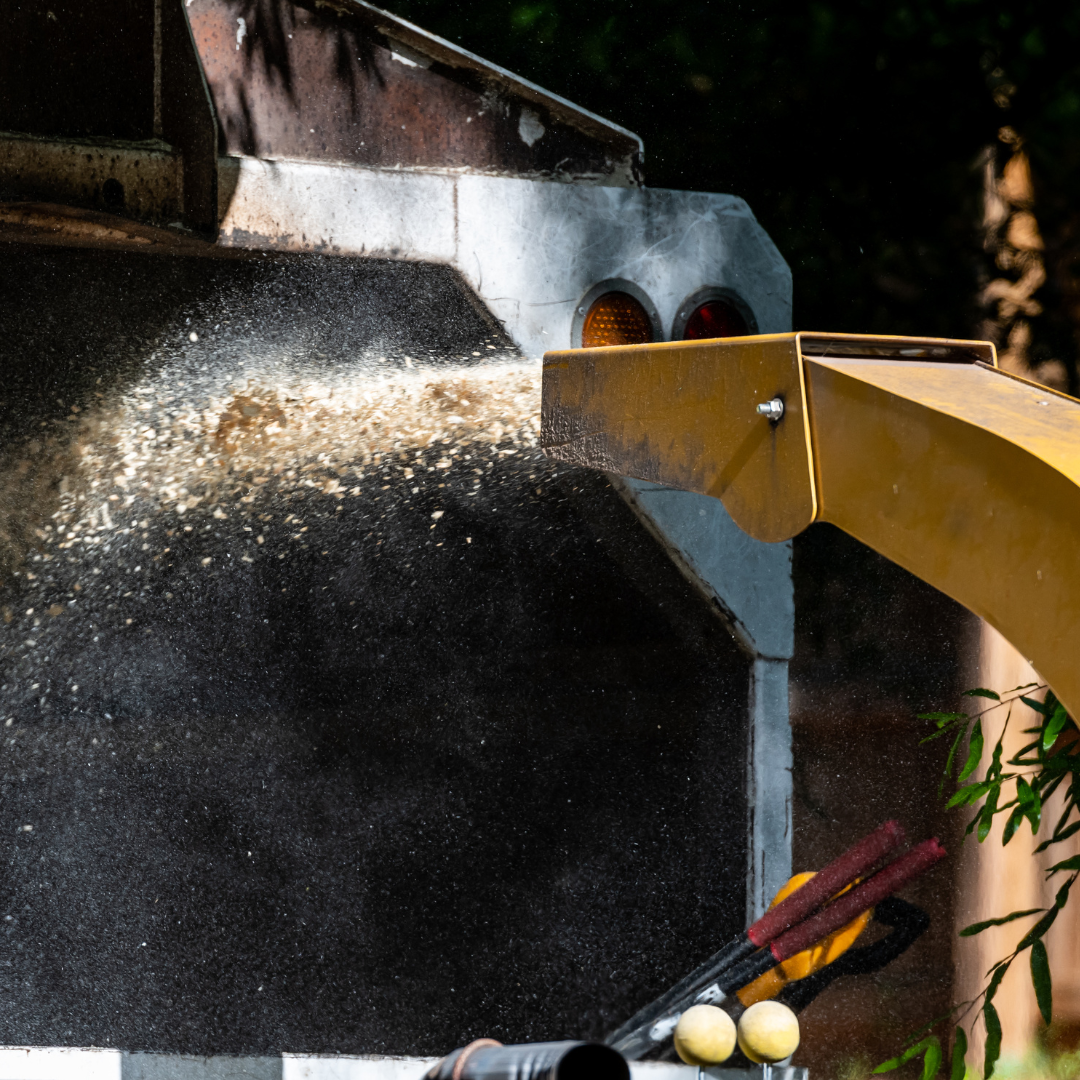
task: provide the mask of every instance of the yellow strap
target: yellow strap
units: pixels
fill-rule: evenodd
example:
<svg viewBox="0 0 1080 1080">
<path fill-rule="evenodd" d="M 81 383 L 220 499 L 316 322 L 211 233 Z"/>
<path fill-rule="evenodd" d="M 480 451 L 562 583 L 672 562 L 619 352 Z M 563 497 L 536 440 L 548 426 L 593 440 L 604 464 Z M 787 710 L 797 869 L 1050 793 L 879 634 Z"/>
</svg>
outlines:
<svg viewBox="0 0 1080 1080">
<path fill-rule="evenodd" d="M 851 947 L 863 931 L 874 913 L 868 909 L 845 926 L 824 938 L 808 949 L 792 956 L 737 992 L 737 997 L 744 1006 L 775 997 L 789 982 L 805 978 L 830 964 Z M 814 871 L 794 875 L 777 893 L 769 907 L 774 906 L 815 876 Z M 840 892 L 847 891 L 850 885 Z"/>
</svg>

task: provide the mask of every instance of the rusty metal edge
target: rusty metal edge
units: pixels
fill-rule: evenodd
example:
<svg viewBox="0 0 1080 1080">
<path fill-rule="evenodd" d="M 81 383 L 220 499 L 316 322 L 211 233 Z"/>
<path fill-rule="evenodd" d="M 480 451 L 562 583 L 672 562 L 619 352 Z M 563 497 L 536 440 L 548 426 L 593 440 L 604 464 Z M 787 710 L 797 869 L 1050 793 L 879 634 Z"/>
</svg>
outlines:
<svg viewBox="0 0 1080 1080">
<path fill-rule="evenodd" d="M 495 82 L 505 85 L 520 97 L 545 107 L 560 120 L 590 136 L 609 142 L 629 142 L 631 150 L 641 159 L 644 153 L 644 144 L 640 136 L 469 51 L 363 0 L 316 0 L 317 6 L 328 7 L 345 14 L 363 17 L 378 33 L 394 39 L 447 66 L 473 71 Z"/>
<path fill-rule="evenodd" d="M 55 246 L 174 255 L 193 255 L 232 258 L 266 257 L 272 253 L 236 248 L 228 249 L 189 232 L 146 225 L 117 215 L 56 204 L 35 202 L 0 202 L 0 244 Z"/>
</svg>

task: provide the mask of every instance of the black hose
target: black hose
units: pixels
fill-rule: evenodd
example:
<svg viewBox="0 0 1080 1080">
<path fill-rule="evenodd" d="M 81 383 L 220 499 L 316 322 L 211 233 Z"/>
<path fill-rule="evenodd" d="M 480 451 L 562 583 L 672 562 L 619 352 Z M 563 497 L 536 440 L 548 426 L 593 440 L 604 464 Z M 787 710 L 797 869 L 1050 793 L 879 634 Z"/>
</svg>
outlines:
<svg viewBox="0 0 1080 1080">
<path fill-rule="evenodd" d="M 621 1054 L 604 1044 L 576 1041 L 566 1041 L 503 1046 L 494 1040 L 483 1039 L 456 1050 L 434 1066 L 424 1080 L 629 1080 L 629 1069 Z"/>
<path fill-rule="evenodd" d="M 878 902 L 874 910 L 873 921 L 893 928 L 887 936 L 868 946 L 850 949 L 835 961 L 813 975 L 788 984 L 776 998 L 797 1012 L 802 1011 L 828 986 L 836 979 L 845 975 L 868 974 L 878 971 L 898 957 L 926 931 L 930 924 L 930 917 L 922 908 L 894 896 Z"/>
</svg>

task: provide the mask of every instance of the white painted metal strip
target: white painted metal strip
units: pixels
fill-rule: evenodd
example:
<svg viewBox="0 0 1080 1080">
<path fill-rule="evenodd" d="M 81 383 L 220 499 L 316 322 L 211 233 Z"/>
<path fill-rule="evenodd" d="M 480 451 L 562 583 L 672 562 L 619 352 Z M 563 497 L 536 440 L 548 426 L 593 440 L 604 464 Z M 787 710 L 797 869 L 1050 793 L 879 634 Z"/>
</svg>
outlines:
<svg viewBox="0 0 1080 1080">
<path fill-rule="evenodd" d="M 282 1080 L 282 1060 L 280 1056 L 179 1055 L 146 1052 L 142 1053 L 127 1053 L 123 1055 L 122 1080 Z"/>
<path fill-rule="evenodd" d="M 0 1080 L 122 1080 L 122 1056 L 119 1050 L 111 1049 L 55 1047 L 0 1047 Z"/>
<path fill-rule="evenodd" d="M 43 1047 L 0 1047 L 0 1080 L 279 1080 L 373 1080 L 420 1080 L 437 1058 L 423 1057 L 315 1055 L 287 1054 L 270 1057 L 207 1056 L 147 1053 L 123 1053 L 115 1049 Z M 759 1070 L 712 1068 L 704 1069 L 668 1062 L 630 1062 L 631 1080 L 759 1080 Z M 807 1080 L 807 1069 L 774 1066 L 769 1080 Z"/>
<path fill-rule="evenodd" d="M 282 1080 L 420 1080 L 437 1058 L 373 1056 L 311 1056 L 284 1054 L 282 1058 Z"/>
</svg>

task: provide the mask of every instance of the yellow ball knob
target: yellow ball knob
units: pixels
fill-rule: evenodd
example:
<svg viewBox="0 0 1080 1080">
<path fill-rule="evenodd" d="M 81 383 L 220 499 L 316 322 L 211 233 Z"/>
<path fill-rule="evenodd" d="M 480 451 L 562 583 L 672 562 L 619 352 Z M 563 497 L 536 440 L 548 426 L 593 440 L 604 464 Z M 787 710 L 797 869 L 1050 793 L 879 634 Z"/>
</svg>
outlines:
<svg viewBox="0 0 1080 1080">
<path fill-rule="evenodd" d="M 777 1001 L 765 1000 L 752 1005 L 743 1013 L 738 1024 L 738 1044 L 747 1058 L 756 1063 L 775 1063 L 787 1058 L 797 1049 L 800 1039 L 799 1025 L 795 1013 L 788 1007 Z"/>
<path fill-rule="evenodd" d="M 682 1014 L 674 1031 L 674 1046 L 679 1056 L 686 1064 L 701 1066 L 720 1064 L 727 1060 L 734 1051 L 737 1039 L 736 1023 L 725 1011 L 713 1005 L 701 1004 L 690 1007 Z"/>
</svg>

